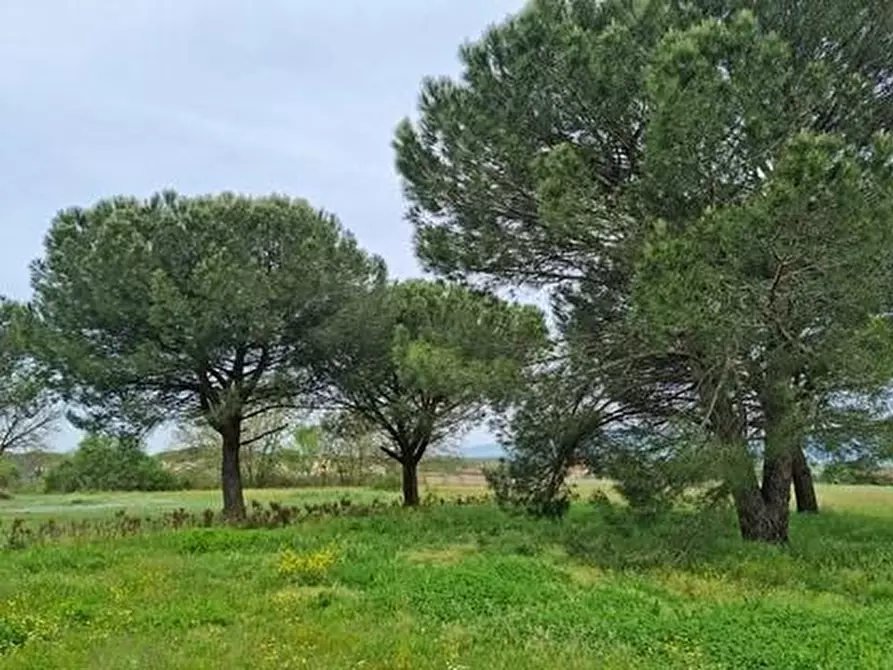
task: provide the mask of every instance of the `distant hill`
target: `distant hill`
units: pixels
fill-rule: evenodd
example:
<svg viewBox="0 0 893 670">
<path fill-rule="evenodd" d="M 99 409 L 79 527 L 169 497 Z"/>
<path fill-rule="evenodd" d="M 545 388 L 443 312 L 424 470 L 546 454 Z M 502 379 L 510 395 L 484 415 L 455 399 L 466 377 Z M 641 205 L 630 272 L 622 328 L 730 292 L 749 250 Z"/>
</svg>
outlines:
<svg viewBox="0 0 893 670">
<path fill-rule="evenodd" d="M 464 447 L 458 450 L 458 454 L 461 458 L 470 459 L 488 460 L 501 458 L 506 455 L 502 446 L 495 443 L 490 443 L 486 444 L 481 444 Z"/>
</svg>

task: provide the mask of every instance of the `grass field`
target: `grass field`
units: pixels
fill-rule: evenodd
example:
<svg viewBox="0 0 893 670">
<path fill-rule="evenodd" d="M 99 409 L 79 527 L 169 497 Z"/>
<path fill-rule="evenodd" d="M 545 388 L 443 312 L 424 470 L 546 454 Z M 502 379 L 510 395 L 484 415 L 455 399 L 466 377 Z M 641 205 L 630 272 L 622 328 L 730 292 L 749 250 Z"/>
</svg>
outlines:
<svg viewBox="0 0 893 670">
<path fill-rule="evenodd" d="M 152 514 L 180 508 L 195 511 L 221 507 L 221 497 L 219 491 L 196 490 L 145 494 L 140 492 L 112 493 L 36 494 L 17 495 L 11 500 L 0 500 L 0 519 L 18 517 L 26 519 L 103 517 L 122 509 L 131 514 Z M 264 502 L 274 501 L 286 504 L 332 501 L 347 496 L 358 502 L 376 499 L 391 501 L 400 498 L 397 493 L 355 488 L 333 488 L 294 489 L 263 489 L 246 491 L 246 500 Z"/>
<path fill-rule="evenodd" d="M 387 508 L 371 516 L 311 519 L 282 529 L 192 528 L 123 538 L 0 551 L 0 668 L 260 668 L 483 668 L 892 668 L 893 654 L 893 489 L 827 486 L 819 491 L 826 510 L 818 517 L 794 518 L 790 548 L 765 547 L 741 544 L 728 513 L 667 518 L 647 527 L 630 525 L 623 510 L 577 503 L 566 521 L 553 523 L 506 515 L 490 505 L 438 505 L 411 511 Z M 171 494 L 22 497 L 0 503 L 0 518 L 101 515 L 122 507 L 144 514 L 180 506 L 197 509 L 218 504 L 216 492 Z M 250 492 L 249 498 L 296 502 L 352 496 L 358 502 L 392 494 L 357 490 Z"/>
</svg>

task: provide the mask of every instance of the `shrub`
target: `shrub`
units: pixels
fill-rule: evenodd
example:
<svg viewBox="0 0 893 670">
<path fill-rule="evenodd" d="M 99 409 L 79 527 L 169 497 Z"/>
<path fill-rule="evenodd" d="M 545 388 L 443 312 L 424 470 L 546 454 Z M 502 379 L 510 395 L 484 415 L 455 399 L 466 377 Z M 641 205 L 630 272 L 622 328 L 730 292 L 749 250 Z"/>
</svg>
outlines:
<svg viewBox="0 0 893 670">
<path fill-rule="evenodd" d="M 15 464 L 6 458 L 0 457 L 0 493 L 4 490 L 13 488 L 18 482 L 20 478 L 20 474 Z"/>
<path fill-rule="evenodd" d="M 145 453 L 136 441 L 92 434 L 83 439 L 75 453 L 48 472 L 44 482 L 47 492 L 108 491 L 138 490 L 143 491 L 174 490 L 184 488 L 177 477 L 163 468 L 159 462 Z"/>
<path fill-rule="evenodd" d="M 485 468 L 484 475 L 498 505 L 505 510 L 521 510 L 534 516 L 556 519 L 563 517 L 570 508 L 572 493 L 565 480 L 564 468 L 557 468 L 543 477 L 543 469 L 532 468 L 529 460 L 520 459 L 512 461 L 501 460 L 498 465 Z"/>
<path fill-rule="evenodd" d="M 820 478 L 823 482 L 833 484 L 871 485 L 889 485 L 893 484 L 890 471 L 879 466 L 875 461 L 868 459 L 859 459 L 850 461 L 840 461 L 828 464 L 822 471 Z"/>
<path fill-rule="evenodd" d="M 369 488 L 378 491 L 383 491 L 396 492 L 402 490 L 402 482 L 400 474 L 396 472 L 390 471 L 389 472 L 379 475 L 372 479 L 368 484 Z"/>
</svg>

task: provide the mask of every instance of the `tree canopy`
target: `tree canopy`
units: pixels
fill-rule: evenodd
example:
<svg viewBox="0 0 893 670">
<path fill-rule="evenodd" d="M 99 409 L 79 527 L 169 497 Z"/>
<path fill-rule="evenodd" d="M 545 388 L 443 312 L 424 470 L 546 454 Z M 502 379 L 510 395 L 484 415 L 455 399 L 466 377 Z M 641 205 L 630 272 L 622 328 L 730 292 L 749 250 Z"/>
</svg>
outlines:
<svg viewBox="0 0 893 670">
<path fill-rule="evenodd" d="M 402 464 L 404 501 L 408 505 L 418 504 L 417 465 L 431 446 L 458 438 L 463 431 L 482 419 L 487 406 L 504 399 L 547 342 L 542 312 L 533 307 L 509 303 L 487 294 L 440 281 L 410 280 L 389 284 L 346 311 L 326 339 L 326 350 L 316 358 L 324 379 L 331 385 L 330 402 L 341 409 L 359 416 L 390 440 L 382 451 Z"/>
<path fill-rule="evenodd" d="M 893 170 L 890 138 L 881 138 L 869 154 L 855 152 L 833 136 L 805 136 L 793 139 L 761 192 L 736 205 L 711 210 L 682 234 L 657 233 L 634 283 L 635 317 L 658 329 L 654 338 L 688 358 L 700 391 L 701 415 L 726 440 L 734 440 L 743 451 L 749 438 L 761 439 L 764 444 L 763 501 L 785 517 L 792 473 L 791 444 L 802 445 L 815 420 L 816 403 L 826 402 L 831 392 L 859 383 L 849 373 L 848 358 L 861 357 L 859 333 L 870 327 L 875 317 L 888 311 L 893 265 Z M 742 519 L 742 530 L 754 527 L 751 519 Z M 753 481 L 746 488 L 757 491 Z"/>
<path fill-rule="evenodd" d="M 463 74 L 457 79 L 429 79 L 423 84 L 419 120 L 402 123 L 394 141 L 420 258 L 428 269 L 455 279 L 501 285 L 545 286 L 552 294 L 562 335 L 588 359 L 590 407 L 616 409 L 617 428 L 643 430 L 657 438 L 702 429 L 714 457 L 738 453 L 725 477 L 737 504 L 743 535 L 756 539 L 787 539 L 787 500 L 796 455 L 802 455 L 805 434 L 816 429 L 816 410 L 852 388 L 876 390 L 891 378 L 881 369 L 853 371 L 871 357 L 859 352 L 873 321 L 888 313 L 890 255 L 888 138 L 893 102 L 893 5 L 890 1 L 809 3 L 732 0 L 626 2 L 622 0 L 539 0 L 462 49 Z M 755 465 L 747 445 L 752 437 L 762 443 L 763 485 L 747 477 Z M 557 449 L 556 459 L 580 454 Z"/>
<path fill-rule="evenodd" d="M 384 278 L 383 264 L 362 251 L 334 217 L 302 201 L 280 196 L 253 198 L 231 194 L 187 198 L 168 191 L 144 201 L 122 197 L 101 201 L 86 209 L 73 208 L 58 213 L 46 238 L 44 256 L 33 265 L 34 311 L 40 325 L 39 351 L 57 373 L 57 381 L 91 425 L 123 424 L 141 427 L 184 416 L 201 416 L 223 437 L 222 471 L 224 510 L 233 517 L 245 514 L 239 463 L 242 422 L 276 407 L 299 404 L 315 386 L 309 368 L 313 334 L 338 312 L 355 291 L 366 290 Z"/>
<path fill-rule="evenodd" d="M 0 455 L 9 450 L 39 448 L 55 424 L 60 415 L 59 405 L 49 386 L 45 371 L 36 362 L 31 355 L 28 342 L 26 313 L 21 305 L 0 298 Z"/>
<path fill-rule="evenodd" d="M 148 491 L 175 490 L 182 488 L 182 484 L 175 475 L 164 469 L 161 463 L 144 452 L 139 442 L 129 438 L 118 438 L 108 435 L 88 434 L 80 442 L 75 452 L 50 469 L 47 473 L 44 481 L 47 492 L 69 493 L 76 491 Z"/>
</svg>

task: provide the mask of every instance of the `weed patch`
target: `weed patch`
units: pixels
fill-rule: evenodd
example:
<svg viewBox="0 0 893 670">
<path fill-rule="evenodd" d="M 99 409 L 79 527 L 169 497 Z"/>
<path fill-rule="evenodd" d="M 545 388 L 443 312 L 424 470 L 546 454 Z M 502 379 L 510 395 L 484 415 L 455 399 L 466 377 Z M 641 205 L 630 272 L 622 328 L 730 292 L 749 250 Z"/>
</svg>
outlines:
<svg viewBox="0 0 893 670">
<path fill-rule="evenodd" d="M 278 556 L 276 568 L 279 576 L 298 583 L 310 586 L 321 584 L 327 580 L 331 569 L 339 558 L 338 548 L 334 546 L 329 546 L 312 552 L 304 553 L 299 553 L 291 549 L 287 549 Z"/>
</svg>

